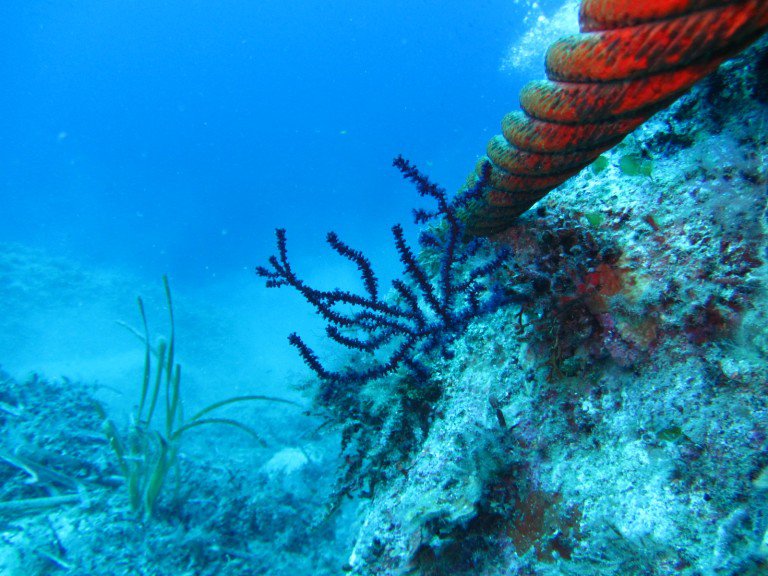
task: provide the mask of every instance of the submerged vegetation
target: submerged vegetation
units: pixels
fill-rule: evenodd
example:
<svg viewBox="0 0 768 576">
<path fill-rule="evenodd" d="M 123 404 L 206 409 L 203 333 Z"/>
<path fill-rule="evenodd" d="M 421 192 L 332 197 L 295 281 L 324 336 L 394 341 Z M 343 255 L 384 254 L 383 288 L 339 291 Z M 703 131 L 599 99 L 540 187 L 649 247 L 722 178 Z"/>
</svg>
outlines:
<svg viewBox="0 0 768 576">
<path fill-rule="evenodd" d="M 258 442 L 265 446 L 264 440 L 253 428 L 233 419 L 209 416 L 214 410 L 236 403 L 254 401 L 294 403 L 280 398 L 257 395 L 236 396 L 211 404 L 188 418 L 184 419 L 181 392 L 181 365 L 175 362 L 175 326 L 171 292 L 167 276 L 163 276 L 163 281 L 169 317 L 170 331 L 169 336 L 158 340 L 156 347 L 152 346 L 143 300 L 139 296 L 138 305 L 143 327 L 143 334 L 131 329 L 145 344 L 144 366 L 139 403 L 126 434 L 122 435 L 113 421 L 105 416 L 103 427 L 126 482 L 131 507 L 140 517 L 153 515 L 157 501 L 171 471 L 175 470 L 179 482 L 178 459 L 182 437 L 187 431 L 203 425 L 218 424 L 237 428 L 252 436 Z M 155 417 L 159 409 L 164 417 L 158 429 Z M 152 356 L 158 361 L 153 378 L 152 374 Z"/>
<path fill-rule="evenodd" d="M 53 380 L 35 375 L 19 382 L 0 370 L 0 574 L 42 576 L 61 573 L 107 576 L 143 574 L 172 574 L 231 575 L 245 573 L 293 574 L 298 566 L 324 566 L 329 560 L 316 554 L 310 520 L 326 488 L 321 456 L 300 460 L 289 470 L 313 491 L 299 494 L 287 492 L 282 484 L 289 471 L 277 456 L 285 450 L 274 446 L 274 430 L 267 432 L 243 420 L 217 416 L 215 411 L 245 402 L 264 401 L 278 408 L 280 403 L 295 405 L 291 400 L 261 395 L 236 396 L 215 402 L 188 416 L 184 416 L 183 383 L 176 351 L 176 332 L 170 286 L 163 278 L 170 327 L 166 337 L 152 341 L 143 300 L 139 299 L 142 330 L 129 330 L 142 340 L 145 356 L 136 406 L 125 430 L 96 396 L 111 389 L 67 379 Z M 220 427 L 211 426 L 206 438 L 186 433 L 211 423 L 246 432 L 258 441 L 243 447 L 252 455 L 245 463 L 233 458 Z M 283 546 L 286 568 L 274 565 L 274 546 Z"/>
<path fill-rule="evenodd" d="M 306 448 L 312 459 L 292 468 L 280 466 L 281 454 L 291 452 L 275 445 L 272 435 L 269 448 L 253 445 L 242 446 L 250 458 L 242 459 L 233 454 L 221 427 L 211 427 L 205 435 L 185 435 L 183 450 L 179 452 L 175 469 L 179 474 L 174 497 L 166 489 L 157 500 L 152 518 L 139 519 L 128 506 L 122 472 L 102 430 L 104 409 L 96 398 L 107 390 L 75 380 L 52 380 L 35 375 L 18 381 L 0 370 L 0 573 L 4 576 L 52 576 L 62 574 L 117 576 L 191 574 L 210 576 L 324 574 L 336 574 L 342 545 L 329 540 L 327 531 L 317 531 L 311 521 L 328 489 L 327 470 L 333 464 L 321 455 L 320 445 Z M 302 432 L 312 425 L 301 426 L 301 418 L 296 425 Z M 294 482 L 290 490 L 286 487 L 287 478 Z"/>
</svg>

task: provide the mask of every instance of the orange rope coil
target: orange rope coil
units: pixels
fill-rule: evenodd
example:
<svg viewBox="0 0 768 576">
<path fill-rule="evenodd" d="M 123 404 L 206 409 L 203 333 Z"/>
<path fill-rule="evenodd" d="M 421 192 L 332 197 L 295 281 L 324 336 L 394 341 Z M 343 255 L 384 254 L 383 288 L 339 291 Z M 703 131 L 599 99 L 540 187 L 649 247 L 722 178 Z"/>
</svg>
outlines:
<svg viewBox="0 0 768 576">
<path fill-rule="evenodd" d="M 551 45 L 546 56 L 546 80 L 534 81 L 524 86 L 520 96 L 522 110 L 507 114 L 502 121 L 502 135 L 493 138 L 486 149 L 491 168 L 483 199 L 466 217 L 469 234 L 488 235 L 504 229 L 548 192 L 572 176 L 622 139 L 656 112 L 672 103 L 695 83 L 716 69 L 722 61 L 748 46 L 768 28 L 768 0 L 582 0 L 579 17 L 581 33 L 566 37 Z"/>
</svg>

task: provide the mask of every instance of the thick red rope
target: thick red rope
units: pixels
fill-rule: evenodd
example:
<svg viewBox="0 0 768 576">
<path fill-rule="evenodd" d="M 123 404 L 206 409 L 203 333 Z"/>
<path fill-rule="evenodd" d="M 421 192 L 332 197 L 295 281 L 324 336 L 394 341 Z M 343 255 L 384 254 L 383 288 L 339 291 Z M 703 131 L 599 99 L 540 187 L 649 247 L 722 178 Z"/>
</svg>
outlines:
<svg viewBox="0 0 768 576">
<path fill-rule="evenodd" d="M 580 33 L 561 39 L 550 46 L 546 58 L 547 80 L 531 82 L 523 88 L 520 98 L 522 110 L 507 114 L 502 122 L 502 135 L 494 137 L 488 144 L 487 157 L 492 166 L 484 197 L 467 215 L 468 232 L 477 235 L 488 235 L 504 229 L 548 192 L 588 165 L 604 151 L 616 144 L 658 110 L 669 105 L 698 81 L 716 69 L 722 61 L 748 46 L 768 28 L 768 0 L 582 0 L 580 12 Z"/>
</svg>

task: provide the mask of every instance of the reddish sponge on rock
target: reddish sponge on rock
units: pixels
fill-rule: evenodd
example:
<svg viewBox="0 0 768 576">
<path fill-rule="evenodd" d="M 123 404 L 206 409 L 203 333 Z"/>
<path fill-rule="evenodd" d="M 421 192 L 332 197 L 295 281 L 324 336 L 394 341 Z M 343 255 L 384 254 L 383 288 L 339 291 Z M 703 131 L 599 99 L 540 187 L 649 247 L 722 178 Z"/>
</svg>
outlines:
<svg viewBox="0 0 768 576">
<path fill-rule="evenodd" d="M 752 43 L 768 28 L 768 0 L 582 0 L 580 12 L 581 33 L 557 41 L 550 47 L 546 59 L 547 80 L 531 82 L 523 88 L 521 95 L 522 112 L 509 113 L 502 121 L 503 136 L 496 136 L 488 143 L 487 156 L 493 167 L 483 196 L 466 214 L 467 231 L 474 235 L 488 235 L 501 231 L 547 193 L 594 160 L 600 153 L 613 146 L 660 109 L 667 106 L 726 59 Z"/>
</svg>

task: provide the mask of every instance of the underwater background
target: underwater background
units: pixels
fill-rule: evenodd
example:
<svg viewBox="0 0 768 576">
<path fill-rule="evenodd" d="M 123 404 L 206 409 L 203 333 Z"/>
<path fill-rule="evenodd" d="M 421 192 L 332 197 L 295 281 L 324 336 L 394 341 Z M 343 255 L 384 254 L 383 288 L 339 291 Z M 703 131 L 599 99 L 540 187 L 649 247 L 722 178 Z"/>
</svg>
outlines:
<svg viewBox="0 0 768 576">
<path fill-rule="evenodd" d="M 228 327 L 228 359 L 244 365 L 242 378 L 264 380 L 267 370 L 281 374 L 273 384 L 280 389 L 286 367 L 300 365 L 283 336 L 311 322 L 309 309 L 286 294 L 265 294 L 252 269 L 272 251 L 275 227 L 287 227 L 297 264 L 311 279 L 354 282 L 354 273 L 323 244 L 326 231 L 337 230 L 345 241 L 371 255 L 385 279 L 400 272 L 389 229 L 397 221 L 413 230 L 410 213 L 417 196 L 390 165 L 400 153 L 421 164 L 438 183 L 453 191 L 462 184 L 527 77 L 499 70 L 511 45 L 520 40 L 545 7 L 552 16 L 559 4 L 551 2 L 535 8 L 513 2 L 339 2 L 331 6 L 317 2 L 89 2 L 3 2 L 2 77 L 0 132 L 0 196 L 4 215 L 0 241 L 40 252 L 24 252 L 19 258 L 63 258 L 87 275 L 109 273 L 123 289 L 76 286 L 64 276 L 19 302 L 4 296 L 3 366 L 15 373 L 34 371 L 95 379 L 107 376 L 99 370 L 130 343 L 111 320 L 133 318 L 133 299 L 168 274 L 180 299 L 187 296 Z M 528 49 L 545 50 L 546 38 L 528 39 Z M 8 274 L 29 275 L 22 262 Z M 184 336 L 191 347 L 194 334 Z"/>
<path fill-rule="evenodd" d="M 453 196 L 461 189 L 526 82 L 543 76 L 544 52 L 553 40 L 578 30 L 578 0 L 376 1 L 82 1 L 3 2 L 0 8 L 0 274 L 0 576 L 107 575 L 595 575 L 757 576 L 768 572 L 768 118 L 768 39 L 763 38 L 557 189 L 490 242 L 464 243 L 440 224 L 413 224 L 413 208 L 434 209 L 412 185 L 432 181 Z M 455 306 L 424 345 L 379 379 L 354 378 L 386 355 L 357 353 L 328 342 L 322 318 L 296 289 L 268 290 L 278 227 L 287 229 L 287 260 L 307 287 L 358 295 L 370 289 L 362 254 L 371 261 L 386 305 L 407 306 L 422 273 L 440 294 L 455 288 Z M 288 341 L 296 332 L 324 366 L 352 378 L 326 378 Z M 400 154 L 422 171 L 408 182 L 392 162 Z M 392 239 L 397 222 L 416 253 L 411 261 Z M 331 230 L 353 249 L 333 251 L 325 239 Z M 389 290 L 391 280 L 406 277 L 409 288 Z M 445 246 L 459 246 L 446 268 Z"/>
</svg>

